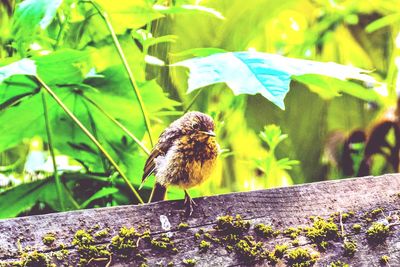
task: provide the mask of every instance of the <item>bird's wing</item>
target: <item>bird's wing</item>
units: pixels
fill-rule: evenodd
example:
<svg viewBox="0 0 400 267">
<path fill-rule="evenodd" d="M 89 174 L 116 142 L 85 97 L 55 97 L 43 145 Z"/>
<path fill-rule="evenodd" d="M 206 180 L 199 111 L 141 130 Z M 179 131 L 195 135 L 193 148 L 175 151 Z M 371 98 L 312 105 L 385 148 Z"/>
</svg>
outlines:
<svg viewBox="0 0 400 267">
<path fill-rule="evenodd" d="M 154 173 L 156 166 L 155 160 L 158 156 L 162 156 L 167 154 L 168 151 L 175 141 L 179 136 L 179 130 L 175 128 L 168 128 L 160 135 L 158 143 L 155 146 L 151 152 L 151 153 L 145 164 L 144 171 L 142 178 L 142 182 L 140 188 L 141 188 L 147 178 L 153 173 Z"/>
</svg>

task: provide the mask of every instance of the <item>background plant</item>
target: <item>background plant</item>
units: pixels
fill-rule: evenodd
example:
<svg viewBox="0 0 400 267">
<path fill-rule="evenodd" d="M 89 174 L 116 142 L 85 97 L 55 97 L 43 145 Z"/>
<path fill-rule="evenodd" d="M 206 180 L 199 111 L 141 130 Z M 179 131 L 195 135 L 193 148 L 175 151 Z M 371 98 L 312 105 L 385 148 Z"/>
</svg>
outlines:
<svg viewBox="0 0 400 267">
<path fill-rule="evenodd" d="M 189 107 L 211 114 L 217 122 L 218 140 L 224 150 L 218 167 L 212 178 L 203 186 L 193 190 L 192 195 L 205 195 L 345 177 L 335 153 L 353 129 L 366 129 L 395 106 L 399 48 L 398 40 L 398 2 L 374 0 L 372 4 L 355 1 L 254 1 L 246 6 L 240 1 L 102 1 L 65 1 L 26 0 L 22 2 L 4 1 L 0 7 L 0 64 L 3 68 L 0 87 L 0 145 L 1 179 L 7 182 L 0 196 L 0 217 L 13 217 L 25 212 L 34 213 L 133 203 L 139 202 L 127 184 L 137 188 L 148 151 L 161 131 Z M 249 49 L 298 58 L 337 62 L 375 71 L 371 74 L 382 84 L 366 89 L 354 82 L 312 75 L 304 75 L 291 82 L 291 89 L 285 101 L 286 111 L 282 111 L 261 96 L 235 95 L 222 83 L 187 94 L 187 69 L 166 66 L 196 56 L 203 56 L 226 51 L 245 51 Z M 265 145 L 268 130 L 274 129 L 277 137 L 281 135 L 274 126 L 263 126 L 276 123 L 288 137 L 278 146 Z M 301 163 L 288 170 L 286 164 L 267 167 L 282 158 L 298 159 Z M 102 147 L 97 146 L 65 110 L 68 109 Z M 139 195 L 146 200 L 152 183 L 151 178 Z M 182 198 L 181 191 L 172 189 L 168 198 Z M 52 91 L 60 102 L 50 95 Z"/>
</svg>

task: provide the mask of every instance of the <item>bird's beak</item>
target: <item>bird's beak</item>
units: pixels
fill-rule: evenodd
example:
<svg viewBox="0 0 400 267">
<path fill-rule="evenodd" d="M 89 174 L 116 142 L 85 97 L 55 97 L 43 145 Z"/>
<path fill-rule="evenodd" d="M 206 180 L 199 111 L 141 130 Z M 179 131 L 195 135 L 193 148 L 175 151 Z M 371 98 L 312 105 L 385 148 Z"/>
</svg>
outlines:
<svg viewBox="0 0 400 267">
<path fill-rule="evenodd" d="M 215 137 L 216 135 L 213 131 L 209 130 L 211 131 L 200 131 L 200 132 L 209 136 Z"/>
</svg>

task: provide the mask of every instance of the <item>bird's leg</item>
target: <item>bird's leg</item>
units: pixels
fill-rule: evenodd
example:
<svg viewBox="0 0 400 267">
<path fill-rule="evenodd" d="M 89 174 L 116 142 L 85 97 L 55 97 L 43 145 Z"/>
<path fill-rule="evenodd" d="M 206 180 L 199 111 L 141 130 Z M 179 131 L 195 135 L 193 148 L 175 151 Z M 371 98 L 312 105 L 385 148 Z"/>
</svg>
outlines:
<svg viewBox="0 0 400 267">
<path fill-rule="evenodd" d="M 184 203 L 186 209 L 185 211 L 187 216 L 191 216 L 191 215 L 193 211 L 193 206 L 197 206 L 197 205 L 194 201 L 190 196 L 188 192 L 186 191 L 188 190 L 184 190 L 185 194 L 185 198 Z"/>
</svg>

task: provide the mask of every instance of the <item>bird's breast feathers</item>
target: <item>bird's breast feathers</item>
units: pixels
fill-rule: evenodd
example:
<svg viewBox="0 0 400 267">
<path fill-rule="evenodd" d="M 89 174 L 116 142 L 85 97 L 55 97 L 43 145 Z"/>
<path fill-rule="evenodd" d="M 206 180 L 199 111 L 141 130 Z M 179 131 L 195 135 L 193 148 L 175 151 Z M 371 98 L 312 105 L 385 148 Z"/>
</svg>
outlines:
<svg viewBox="0 0 400 267">
<path fill-rule="evenodd" d="M 209 177 L 216 164 L 216 160 L 219 148 L 214 138 L 209 138 L 203 142 L 195 142 L 185 137 L 184 137 L 179 140 L 170 148 L 165 156 L 159 156 L 156 160 L 156 168 L 155 175 L 159 183 L 167 185 L 170 184 L 177 185 L 185 189 L 195 186 L 201 183 Z"/>
</svg>

